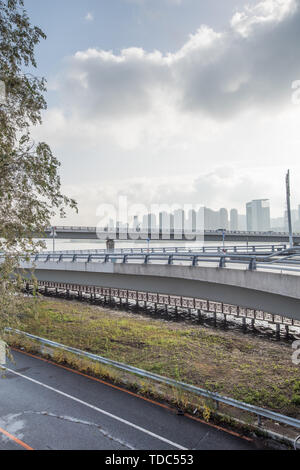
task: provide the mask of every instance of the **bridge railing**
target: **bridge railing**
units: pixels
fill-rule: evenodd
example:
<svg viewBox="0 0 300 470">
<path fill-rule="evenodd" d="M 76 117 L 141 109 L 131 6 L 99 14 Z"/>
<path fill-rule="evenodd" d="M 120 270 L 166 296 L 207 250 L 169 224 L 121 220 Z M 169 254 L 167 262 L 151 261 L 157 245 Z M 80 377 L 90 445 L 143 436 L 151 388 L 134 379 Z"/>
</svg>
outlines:
<svg viewBox="0 0 300 470">
<path fill-rule="evenodd" d="M 226 253 L 268 253 L 279 252 L 286 249 L 286 244 L 263 244 L 261 245 L 244 245 L 224 246 L 216 246 L 218 247 L 210 246 L 188 247 L 166 247 L 132 248 L 118 248 L 114 251 L 118 253 L 127 254 L 146 254 L 151 253 L 155 254 L 190 253 L 224 253 L 224 249 Z M 105 254 L 110 252 L 105 249 L 73 250 L 65 250 L 55 251 L 56 254 Z M 54 251 L 43 251 L 44 254 L 52 254 Z"/>
<path fill-rule="evenodd" d="M 124 228 L 119 229 L 118 227 L 96 227 L 74 226 L 55 226 L 55 231 L 68 232 L 103 232 L 112 233 L 116 232 L 131 233 L 137 233 L 136 229 L 132 227 Z M 276 235 L 281 236 L 289 236 L 289 232 L 265 231 L 233 231 L 227 230 L 225 235 L 264 236 L 272 236 Z M 205 229 L 203 234 L 213 234 L 221 236 L 220 232 L 217 230 L 211 230 Z M 182 233 L 184 229 L 170 229 L 170 233 Z M 151 232 L 151 228 L 148 230 L 142 227 L 138 230 L 142 233 Z M 44 232 L 52 232 L 52 227 L 47 227 Z M 157 227 L 152 229 L 156 234 L 161 230 Z M 300 236 L 300 232 L 294 232 L 294 236 Z M 194 231 L 190 231 L 194 233 Z"/>
<path fill-rule="evenodd" d="M 300 272 L 300 259 L 298 255 L 292 254 L 281 260 L 280 257 L 274 259 L 274 253 L 268 256 L 256 254 L 257 255 L 213 253 L 214 254 L 206 253 L 198 254 L 192 253 L 188 254 L 184 253 L 170 254 L 139 253 L 131 254 L 117 252 L 113 253 L 82 253 L 78 254 L 54 253 L 41 253 L 30 258 L 32 263 L 41 262 L 47 263 L 52 262 L 59 263 L 63 262 L 104 263 L 115 263 L 124 264 L 128 263 L 143 264 L 157 264 L 199 266 L 205 267 L 210 265 L 221 268 L 233 268 L 238 267 L 251 270 L 268 270 L 280 272 L 286 271 L 295 272 Z"/>
</svg>

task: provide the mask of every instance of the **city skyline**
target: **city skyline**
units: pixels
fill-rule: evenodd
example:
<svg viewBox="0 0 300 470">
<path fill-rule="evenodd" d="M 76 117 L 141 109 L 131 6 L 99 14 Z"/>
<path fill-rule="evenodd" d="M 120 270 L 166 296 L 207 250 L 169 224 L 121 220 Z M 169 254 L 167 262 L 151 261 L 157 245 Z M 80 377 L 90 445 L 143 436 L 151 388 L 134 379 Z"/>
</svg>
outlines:
<svg viewBox="0 0 300 470">
<path fill-rule="evenodd" d="M 130 226 L 134 228 L 143 229 L 151 228 L 165 230 L 184 227 L 195 230 L 196 222 L 198 220 L 199 226 L 203 225 L 202 219 L 204 218 L 204 227 L 208 230 L 213 230 L 224 229 L 228 231 L 287 231 L 288 227 L 287 216 L 287 210 L 284 211 L 281 217 L 272 218 L 270 214 L 270 201 L 267 199 L 255 199 L 245 204 L 245 213 L 241 213 L 235 208 L 228 209 L 222 208 L 215 210 L 204 206 L 200 207 L 199 211 L 190 208 L 187 212 L 183 209 L 178 209 L 173 212 L 161 211 L 152 212 L 136 215 L 129 217 L 125 220 L 120 220 L 109 218 L 108 222 L 105 226 L 111 227 L 126 226 Z M 300 204 L 297 209 L 292 209 L 291 211 L 293 230 L 300 230 Z M 200 214 L 198 219 L 196 213 Z"/>
</svg>

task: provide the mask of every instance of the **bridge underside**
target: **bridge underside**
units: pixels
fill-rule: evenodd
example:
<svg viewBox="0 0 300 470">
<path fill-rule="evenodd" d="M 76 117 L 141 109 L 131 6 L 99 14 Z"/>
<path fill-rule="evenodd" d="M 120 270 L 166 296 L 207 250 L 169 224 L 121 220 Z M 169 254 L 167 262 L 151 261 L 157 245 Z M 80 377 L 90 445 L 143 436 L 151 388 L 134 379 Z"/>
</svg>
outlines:
<svg viewBox="0 0 300 470">
<path fill-rule="evenodd" d="M 57 269 L 58 263 L 52 263 L 51 269 L 41 269 L 37 266 L 35 273 L 36 278 L 40 281 L 49 281 L 82 285 L 131 290 L 175 296 L 188 297 L 195 299 L 201 299 L 229 304 L 279 315 L 300 321 L 300 302 L 298 285 L 299 281 L 292 276 L 276 275 L 272 273 L 250 272 L 236 270 L 209 268 L 203 269 L 174 266 L 170 267 L 162 266 L 139 266 L 111 264 L 101 267 L 101 272 L 97 270 L 99 266 L 88 266 L 88 263 L 75 263 L 83 266 L 81 271 L 77 265 L 75 270 L 71 263 L 63 263 L 68 269 Z M 286 288 L 286 276 L 293 285 Z M 276 286 L 276 276 L 279 282 Z M 268 279 L 263 280 L 265 274 Z M 270 284 L 273 280 L 273 284 L 270 288 Z"/>
</svg>

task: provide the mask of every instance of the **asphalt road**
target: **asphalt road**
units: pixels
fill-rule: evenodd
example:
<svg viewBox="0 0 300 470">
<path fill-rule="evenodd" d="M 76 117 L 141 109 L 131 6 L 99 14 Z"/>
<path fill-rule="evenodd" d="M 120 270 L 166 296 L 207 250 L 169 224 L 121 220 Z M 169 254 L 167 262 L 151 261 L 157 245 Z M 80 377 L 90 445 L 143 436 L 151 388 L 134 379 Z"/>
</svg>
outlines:
<svg viewBox="0 0 300 470">
<path fill-rule="evenodd" d="M 207 424 L 184 416 L 178 416 L 175 411 L 143 399 L 113 386 L 19 352 L 14 352 L 15 364 L 9 363 L 4 377 L 0 378 L 0 450 L 30 449 L 41 450 L 178 450 L 220 450 L 226 449 L 246 450 L 257 449 L 256 443 Z"/>
</svg>

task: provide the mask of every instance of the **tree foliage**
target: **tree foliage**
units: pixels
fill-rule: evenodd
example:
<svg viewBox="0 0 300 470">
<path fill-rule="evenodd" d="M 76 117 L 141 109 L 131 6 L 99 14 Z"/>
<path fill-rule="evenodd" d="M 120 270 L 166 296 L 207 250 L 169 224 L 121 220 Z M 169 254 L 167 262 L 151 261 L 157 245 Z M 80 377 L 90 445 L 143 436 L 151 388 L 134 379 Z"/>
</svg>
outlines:
<svg viewBox="0 0 300 470">
<path fill-rule="evenodd" d="M 42 123 L 42 112 L 47 108 L 44 96 L 46 89 L 45 79 L 28 73 L 37 67 L 35 59 L 35 47 L 47 37 L 40 28 L 32 25 L 25 9 L 23 0 L 0 0 L 0 80 L 5 83 L 6 95 L 5 103 L 0 105 L 0 250 L 4 255 L 0 267 L 0 298 L 6 299 L 5 304 L 9 303 L 7 298 L 14 294 L 10 282 L 11 274 L 15 269 L 21 253 L 29 253 L 37 249 L 41 242 L 35 241 L 32 237 L 33 232 L 42 233 L 49 224 L 52 216 L 59 212 L 63 217 L 66 206 L 76 208 L 76 202 L 61 193 L 61 184 L 58 171 L 60 164 L 47 143 L 43 142 L 33 143 L 30 132 L 32 127 Z M 2 313 L 6 310 L 2 305 Z"/>
</svg>

